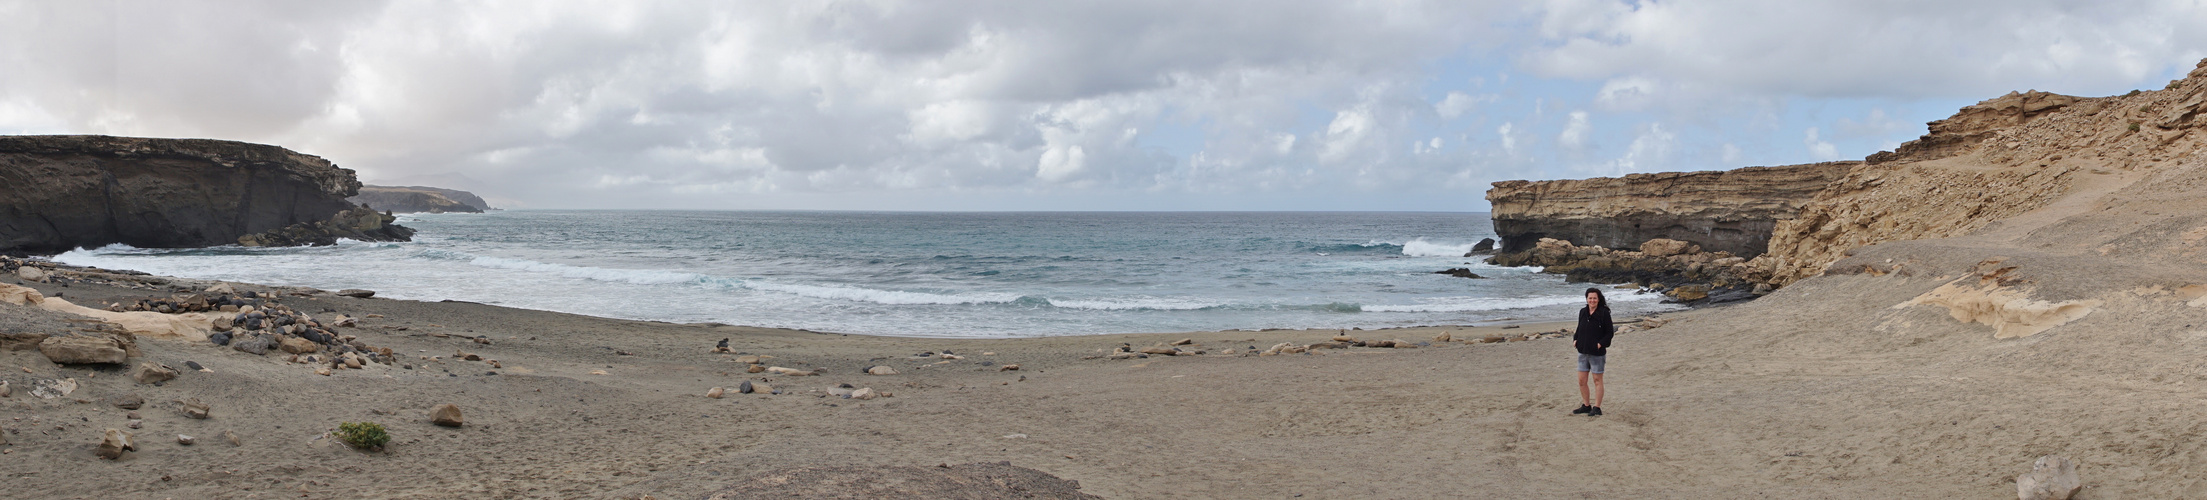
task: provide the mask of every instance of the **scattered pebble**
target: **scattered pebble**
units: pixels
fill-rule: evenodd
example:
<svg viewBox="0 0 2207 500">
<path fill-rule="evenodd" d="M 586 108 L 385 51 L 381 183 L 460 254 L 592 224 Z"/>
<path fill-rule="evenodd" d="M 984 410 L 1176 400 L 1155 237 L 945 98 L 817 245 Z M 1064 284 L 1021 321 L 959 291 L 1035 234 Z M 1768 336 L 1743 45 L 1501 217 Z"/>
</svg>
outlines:
<svg viewBox="0 0 2207 500">
<path fill-rule="evenodd" d="M 431 410 L 430 415 L 432 422 L 436 425 L 448 427 L 459 427 L 463 425 L 464 421 L 461 411 L 455 404 L 439 404 Z"/>
</svg>

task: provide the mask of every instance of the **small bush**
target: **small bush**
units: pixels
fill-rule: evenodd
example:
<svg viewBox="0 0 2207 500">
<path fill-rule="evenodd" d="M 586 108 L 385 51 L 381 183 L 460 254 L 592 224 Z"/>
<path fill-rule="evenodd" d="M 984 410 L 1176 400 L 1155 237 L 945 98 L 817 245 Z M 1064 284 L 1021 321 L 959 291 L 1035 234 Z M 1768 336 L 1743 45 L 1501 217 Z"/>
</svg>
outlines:
<svg viewBox="0 0 2207 500">
<path fill-rule="evenodd" d="M 2128 124 L 2128 130 L 2131 132 L 2136 132 L 2140 130 L 2141 123 L 2137 122 L 2132 122 Z"/>
<path fill-rule="evenodd" d="M 346 422 L 341 424 L 331 436 L 344 443 L 357 449 L 379 449 L 391 439 L 385 428 L 380 424 L 369 422 Z"/>
</svg>

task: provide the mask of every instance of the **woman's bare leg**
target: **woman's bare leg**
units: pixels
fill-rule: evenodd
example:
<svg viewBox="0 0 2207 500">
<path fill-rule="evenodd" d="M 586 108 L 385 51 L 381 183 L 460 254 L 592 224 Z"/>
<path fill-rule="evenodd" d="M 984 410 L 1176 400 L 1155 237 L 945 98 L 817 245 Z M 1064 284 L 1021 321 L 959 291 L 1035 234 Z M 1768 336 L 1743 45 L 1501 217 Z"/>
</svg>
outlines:
<svg viewBox="0 0 2207 500">
<path fill-rule="evenodd" d="M 1604 390 L 1603 374 L 1592 374 L 1592 406 L 1599 408 L 1602 402 Z M 1585 390 L 1585 380 L 1586 372 L 1581 372 L 1581 380 L 1582 394 Z"/>
<path fill-rule="evenodd" d="M 1589 398 L 1589 393 L 1588 378 L 1589 372 L 1581 371 L 1576 373 L 1578 385 L 1582 398 L 1582 405 L 1591 405 L 1593 400 Z"/>
</svg>

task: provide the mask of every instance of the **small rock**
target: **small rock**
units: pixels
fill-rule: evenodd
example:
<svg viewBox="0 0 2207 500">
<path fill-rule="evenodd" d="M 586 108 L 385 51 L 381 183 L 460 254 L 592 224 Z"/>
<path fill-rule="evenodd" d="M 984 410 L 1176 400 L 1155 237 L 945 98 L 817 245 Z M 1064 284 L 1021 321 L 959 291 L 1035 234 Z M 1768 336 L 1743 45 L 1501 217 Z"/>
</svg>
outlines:
<svg viewBox="0 0 2207 500">
<path fill-rule="evenodd" d="M 0 380 L 0 398 L 8 397 L 12 397 L 12 390 L 13 390 L 8 381 Z"/>
<path fill-rule="evenodd" d="M 2076 464 L 2063 456 L 2046 455 L 2036 460 L 2031 471 L 2017 477 L 2015 482 L 2020 500 L 2068 500 L 2081 488 L 2081 483 L 2076 473 Z"/>
<path fill-rule="evenodd" d="M 128 419 L 126 426 L 131 429 L 140 429 L 142 426 L 142 419 Z"/>
<path fill-rule="evenodd" d="M 468 361 L 482 361 L 483 359 L 480 355 L 469 353 L 465 354 L 457 355 L 455 356 L 459 358 Z"/>
<path fill-rule="evenodd" d="M 129 433 L 116 429 L 105 429 L 102 441 L 96 450 L 96 455 L 101 458 L 112 460 L 122 458 L 123 452 L 135 450 Z"/>
<path fill-rule="evenodd" d="M 1170 344 L 1175 346 L 1184 345 L 1189 345 L 1194 343 L 1194 340 L 1191 338 L 1185 338 L 1180 340 L 1175 341 Z"/>
<path fill-rule="evenodd" d="M 819 374 L 817 369 L 813 370 L 799 370 L 791 368 L 781 367 L 768 367 L 766 371 L 789 376 L 815 376 Z"/>
<path fill-rule="evenodd" d="M 608 371 L 602 370 L 593 370 L 588 374 L 595 375 L 609 375 Z"/>
<path fill-rule="evenodd" d="M 747 373 L 761 373 L 767 370 L 765 366 L 756 364 L 752 364 L 746 369 Z"/>
<path fill-rule="evenodd" d="M 879 395 L 871 388 L 861 388 L 851 392 L 850 399 L 869 400 L 873 399 Z"/>
<path fill-rule="evenodd" d="M 188 418 L 199 419 L 207 419 L 211 409 L 209 405 L 200 401 L 195 398 L 191 398 L 181 402 L 185 414 Z"/>
<path fill-rule="evenodd" d="M 51 399 L 68 396 L 76 390 L 78 386 L 77 382 L 72 378 L 63 379 L 42 379 L 33 382 L 32 395 L 44 399 Z"/>
<path fill-rule="evenodd" d="M 866 369 L 865 373 L 872 375 L 896 375 L 898 372 L 892 368 L 887 366 L 873 366 Z"/>
<path fill-rule="evenodd" d="M 749 394 L 754 392 L 754 385 L 749 381 L 742 381 L 737 388 L 737 392 L 743 394 Z"/>
<path fill-rule="evenodd" d="M 126 419 L 141 419 L 139 412 L 135 411 L 127 411 L 126 414 Z"/>
<path fill-rule="evenodd" d="M 1483 279 L 1484 277 L 1474 273 L 1469 268 L 1451 268 L 1441 271 L 1435 271 L 1434 274 L 1442 274 L 1457 277 L 1475 279 Z"/>
<path fill-rule="evenodd" d="M 180 445 L 189 446 L 195 444 L 196 440 L 193 436 L 179 434 L 177 437 L 177 441 Z"/>
<path fill-rule="evenodd" d="M 270 350 L 275 348 L 276 342 L 274 338 L 268 335 L 250 334 L 232 340 L 230 345 L 234 350 L 257 355 L 264 355 Z"/>
<path fill-rule="evenodd" d="M 1449 333 L 1445 332 L 1441 334 L 1436 336 L 1431 339 L 1435 342 L 1448 342 L 1453 341 L 1453 336 Z"/>
<path fill-rule="evenodd" d="M 1007 364 L 1000 367 L 999 371 L 1015 371 L 1020 370 L 1020 365 L 1016 364 Z"/>
<path fill-rule="evenodd" d="M 187 367 L 193 370 L 205 372 L 210 370 L 206 369 L 205 367 L 194 361 L 186 361 L 185 363 Z"/>
<path fill-rule="evenodd" d="M 315 374 L 323 376 L 331 376 L 333 372 L 328 366 L 318 366 L 314 371 Z"/>
<path fill-rule="evenodd" d="M 1147 347 L 1137 351 L 1144 354 L 1161 355 L 1176 355 L 1179 351 L 1173 348 L 1158 346 Z"/>
<path fill-rule="evenodd" d="M 7 438 L 7 433 L 5 429 L 0 429 L 0 445 L 6 445 L 10 444 Z M 12 451 L 11 449 L 6 451 Z"/>
<path fill-rule="evenodd" d="M 751 384 L 752 390 L 753 393 L 766 394 L 776 394 L 777 392 L 773 386 L 763 383 L 759 383 Z"/>
<path fill-rule="evenodd" d="M 136 410 L 142 408 L 144 400 L 141 396 L 134 394 L 129 394 L 114 397 L 110 401 L 115 407 L 127 410 Z"/>
<path fill-rule="evenodd" d="M 1355 343 L 1358 340 L 1352 336 L 1342 335 L 1332 336 L 1331 340 L 1335 342 Z"/>
<path fill-rule="evenodd" d="M 209 336 L 209 341 L 215 345 L 220 346 L 225 346 L 230 344 L 233 338 L 233 335 L 229 333 L 214 333 Z"/>
<path fill-rule="evenodd" d="M 358 320 L 352 317 L 344 315 L 338 315 L 332 324 L 337 327 L 356 327 Z"/>
<path fill-rule="evenodd" d="M 47 274 L 41 269 L 29 266 L 24 266 L 17 269 L 18 277 L 25 281 L 36 282 L 44 282 L 47 278 Z"/>
<path fill-rule="evenodd" d="M 225 430 L 223 434 L 224 439 L 234 446 L 242 446 L 241 440 L 237 437 L 235 433 L 229 430 Z"/>
<path fill-rule="evenodd" d="M 340 296 L 358 298 L 370 298 L 374 296 L 376 292 L 370 290 L 358 289 L 345 289 L 336 293 Z"/>
<path fill-rule="evenodd" d="M 140 363 L 134 367 L 131 373 L 132 378 L 141 384 L 150 384 L 168 381 L 177 377 L 178 372 L 172 368 L 155 362 L 146 361 Z"/>
<path fill-rule="evenodd" d="M 463 425 L 464 421 L 461 410 L 456 405 L 450 404 L 440 404 L 433 408 L 430 413 L 431 420 L 436 425 L 448 427 L 459 427 Z"/>
<path fill-rule="evenodd" d="M 716 399 L 724 398 L 725 390 L 723 387 L 714 387 L 705 392 L 705 397 Z"/>
<path fill-rule="evenodd" d="M 127 362 L 128 353 L 118 340 L 105 336 L 83 335 L 50 336 L 39 343 L 39 350 L 51 361 L 58 364 L 122 364 Z"/>
</svg>

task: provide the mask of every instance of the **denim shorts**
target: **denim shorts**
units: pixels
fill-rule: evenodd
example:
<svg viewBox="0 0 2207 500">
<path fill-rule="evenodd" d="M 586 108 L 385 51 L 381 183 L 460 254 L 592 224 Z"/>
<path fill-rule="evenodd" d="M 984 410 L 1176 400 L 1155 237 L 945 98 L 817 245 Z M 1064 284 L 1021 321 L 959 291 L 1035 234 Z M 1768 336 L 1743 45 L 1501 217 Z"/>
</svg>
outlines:
<svg viewBox="0 0 2207 500">
<path fill-rule="evenodd" d="M 1602 356 L 1590 355 L 1582 353 L 1578 355 L 1577 366 L 1577 371 L 1582 372 L 1589 372 L 1595 374 L 1604 374 L 1606 363 L 1606 355 Z"/>
</svg>

